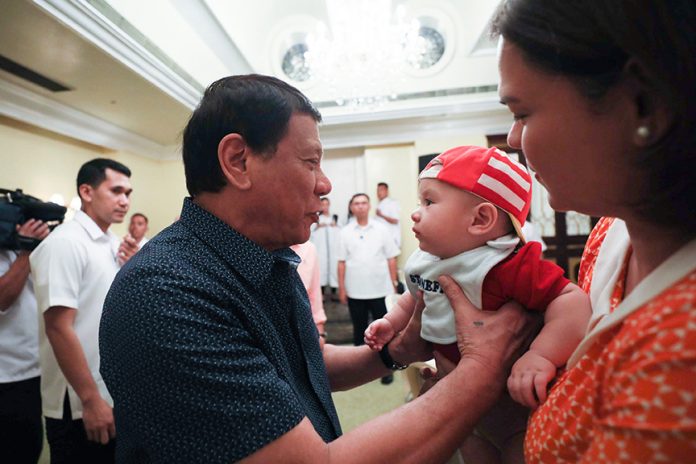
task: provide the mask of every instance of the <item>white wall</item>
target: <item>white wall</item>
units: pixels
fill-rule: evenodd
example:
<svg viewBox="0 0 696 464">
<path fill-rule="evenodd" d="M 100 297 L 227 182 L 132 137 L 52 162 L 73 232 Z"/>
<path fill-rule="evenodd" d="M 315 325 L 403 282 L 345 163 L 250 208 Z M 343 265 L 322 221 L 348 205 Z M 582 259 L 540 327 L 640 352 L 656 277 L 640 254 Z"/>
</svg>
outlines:
<svg viewBox="0 0 696 464">
<path fill-rule="evenodd" d="M 322 167 L 325 173 L 332 182 L 332 190 L 328 197 L 331 202 L 331 213 L 339 215 L 339 224 L 345 224 L 348 211 L 348 203 L 353 194 L 360 192 L 367 193 L 366 172 L 365 166 L 364 151 L 362 147 L 331 150 L 326 150 L 322 163 Z"/>
</svg>

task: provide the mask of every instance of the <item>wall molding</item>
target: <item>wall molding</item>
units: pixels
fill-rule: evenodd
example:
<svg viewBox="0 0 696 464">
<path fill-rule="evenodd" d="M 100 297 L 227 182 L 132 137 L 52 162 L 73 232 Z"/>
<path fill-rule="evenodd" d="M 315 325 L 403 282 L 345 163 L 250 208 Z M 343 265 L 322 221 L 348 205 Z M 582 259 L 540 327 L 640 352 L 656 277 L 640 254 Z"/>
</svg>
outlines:
<svg viewBox="0 0 696 464">
<path fill-rule="evenodd" d="M 125 151 L 158 160 L 173 159 L 178 157 L 179 148 L 174 146 L 165 146 L 106 121 L 75 109 L 31 91 L 5 81 L 0 80 L 0 114 L 53 132 L 96 145 L 119 151 Z"/>
<path fill-rule="evenodd" d="M 198 104 L 201 96 L 200 89 L 176 72 L 169 66 L 111 21 L 86 0 L 32 0 L 37 5 L 90 42 L 181 103 L 192 109 Z"/>
<path fill-rule="evenodd" d="M 413 142 L 417 140 L 438 137 L 448 137 L 459 134 L 463 135 L 476 134 L 488 135 L 508 132 L 513 119 L 506 107 L 501 106 L 496 95 L 476 101 L 442 104 L 419 108 L 397 109 L 378 111 L 365 114 L 326 116 L 320 128 L 320 135 L 325 149 Z"/>
</svg>

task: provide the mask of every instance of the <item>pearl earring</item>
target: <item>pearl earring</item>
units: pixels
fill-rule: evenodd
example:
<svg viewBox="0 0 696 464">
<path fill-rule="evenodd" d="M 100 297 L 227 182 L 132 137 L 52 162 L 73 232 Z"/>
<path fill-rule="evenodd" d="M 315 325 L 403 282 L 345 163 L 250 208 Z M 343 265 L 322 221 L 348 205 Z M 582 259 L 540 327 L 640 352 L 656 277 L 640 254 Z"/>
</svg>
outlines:
<svg viewBox="0 0 696 464">
<path fill-rule="evenodd" d="M 636 134 L 642 139 L 646 139 L 651 135 L 650 133 L 650 129 L 646 126 L 642 125 L 644 126 L 639 126 L 636 130 Z"/>
</svg>

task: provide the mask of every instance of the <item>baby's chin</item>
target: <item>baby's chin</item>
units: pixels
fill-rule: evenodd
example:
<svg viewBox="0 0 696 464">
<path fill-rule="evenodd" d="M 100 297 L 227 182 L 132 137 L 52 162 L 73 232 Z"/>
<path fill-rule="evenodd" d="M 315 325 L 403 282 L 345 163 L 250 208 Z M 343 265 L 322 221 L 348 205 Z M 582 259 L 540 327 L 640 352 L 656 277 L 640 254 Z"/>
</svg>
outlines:
<svg viewBox="0 0 696 464">
<path fill-rule="evenodd" d="M 458 253 L 451 250 L 449 252 L 444 250 L 439 249 L 435 249 L 419 241 L 419 249 L 424 252 L 437 257 L 441 259 L 447 259 L 451 257 L 455 256 L 460 253 Z"/>
</svg>

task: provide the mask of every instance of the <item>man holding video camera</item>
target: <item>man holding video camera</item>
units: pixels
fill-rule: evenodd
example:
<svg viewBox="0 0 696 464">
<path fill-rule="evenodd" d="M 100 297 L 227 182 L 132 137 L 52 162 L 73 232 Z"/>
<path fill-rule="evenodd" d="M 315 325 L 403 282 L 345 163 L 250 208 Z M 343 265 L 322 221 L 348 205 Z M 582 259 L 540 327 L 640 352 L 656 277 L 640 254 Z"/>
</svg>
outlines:
<svg viewBox="0 0 696 464">
<path fill-rule="evenodd" d="M 30 273 L 29 250 L 11 250 L 0 246 L 0 449 L 5 450 L 14 449 L 14 462 L 29 463 L 38 461 L 43 445 L 43 432 L 41 412 L 40 377 L 38 341 L 38 326 L 36 305 Z M 38 240 L 44 239 L 49 233 L 49 226 L 41 220 L 30 219 L 22 224 L 16 226 L 16 233 L 22 237 Z"/>
<path fill-rule="evenodd" d="M 50 447 L 52 463 L 108 463 L 114 461 L 114 448 L 115 429 L 112 409 L 113 403 L 99 372 L 98 332 L 104 299 L 118 270 L 138 249 L 134 239 L 128 235 L 122 242 L 109 229 L 111 224 L 122 222 L 129 209 L 131 192 L 130 169 L 114 160 L 98 158 L 85 163 L 78 172 L 77 189 L 83 205 L 72 221 L 61 225 L 37 247 L 30 257 L 38 308 L 43 315 L 40 321 L 41 390 L 48 442 Z"/>
</svg>

